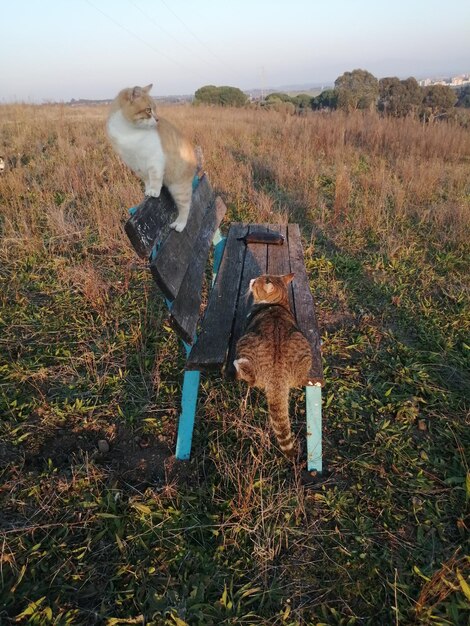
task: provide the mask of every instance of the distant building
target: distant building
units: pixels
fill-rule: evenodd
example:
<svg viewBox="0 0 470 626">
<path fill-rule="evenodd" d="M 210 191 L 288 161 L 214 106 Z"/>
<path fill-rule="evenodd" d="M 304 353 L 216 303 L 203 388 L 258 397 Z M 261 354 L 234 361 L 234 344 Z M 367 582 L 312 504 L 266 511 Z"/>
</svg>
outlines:
<svg viewBox="0 0 470 626">
<path fill-rule="evenodd" d="M 428 78 L 418 81 L 419 85 L 423 87 L 434 85 L 444 85 L 453 87 L 457 87 L 468 84 L 470 83 L 470 74 L 467 73 L 452 77 L 448 78 L 434 78 L 436 79 Z"/>
</svg>

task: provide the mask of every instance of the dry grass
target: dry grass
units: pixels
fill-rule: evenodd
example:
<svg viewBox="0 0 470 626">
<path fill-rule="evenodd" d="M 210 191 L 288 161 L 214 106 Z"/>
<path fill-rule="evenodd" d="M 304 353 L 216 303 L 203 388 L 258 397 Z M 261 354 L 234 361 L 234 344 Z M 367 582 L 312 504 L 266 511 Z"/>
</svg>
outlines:
<svg viewBox="0 0 470 626">
<path fill-rule="evenodd" d="M 0 622 L 43 625 L 136 623 L 154 625 L 272 624 L 276 626 L 414 624 L 465 625 L 467 615 L 468 561 L 463 554 L 470 489 L 468 450 L 469 348 L 470 130 L 448 122 L 424 126 L 413 119 L 383 119 L 375 115 L 313 114 L 298 118 L 261 110 L 173 107 L 161 111 L 202 147 L 210 180 L 229 206 L 227 220 L 301 223 L 308 272 L 321 320 L 326 383 L 324 398 L 325 477 L 305 486 L 300 468 L 293 470 L 279 454 L 266 426 L 266 403 L 258 391 L 249 394 L 213 375 L 202 382 L 191 464 L 179 475 L 171 465 L 184 361 L 177 339 L 165 322 L 166 309 L 122 231 L 128 208 L 142 200 L 141 184 L 112 152 L 104 133 L 105 108 L 10 105 L 0 107 L 0 153 L 7 165 L 0 179 L 0 408 Z M 293 395 L 291 409 L 299 442 L 305 441 L 305 399 L 301 391 Z M 109 455 L 98 452 L 99 439 L 110 441 Z"/>
<path fill-rule="evenodd" d="M 425 125 L 414 119 L 384 119 L 374 115 L 313 114 L 304 118 L 284 117 L 275 112 L 210 108 L 179 107 L 165 110 L 165 114 L 202 146 L 211 180 L 237 212 L 249 210 L 253 218 L 263 221 L 273 214 L 280 215 L 282 220 L 303 218 L 335 233 L 370 229 L 380 235 L 384 246 L 417 223 L 425 226 L 441 240 L 452 242 L 466 242 L 469 236 L 470 208 L 468 181 L 470 146 L 470 131 L 449 123 Z M 110 150 L 104 131 L 105 109 L 80 109 L 57 106 L 36 107 L 13 105 L 0 108 L 2 128 L 2 153 L 8 165 L 2 179 L 3 223 L 4 242 L 10 245 L 41 245 L 45 238 L 63 240 L 96 232 L 104 245 L 122 240 L 120 220 L 126 207 L 139 199 L 139 183 Z"/>
</svg>

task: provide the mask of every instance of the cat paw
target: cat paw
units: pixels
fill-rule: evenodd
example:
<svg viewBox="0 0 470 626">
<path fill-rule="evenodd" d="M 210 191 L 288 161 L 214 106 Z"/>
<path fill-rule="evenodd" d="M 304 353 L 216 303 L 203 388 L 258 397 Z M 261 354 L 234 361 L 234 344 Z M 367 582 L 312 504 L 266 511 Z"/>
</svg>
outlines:
<svg viewBox="0 0 470 626">
<path fill-rule="evenodd" d="M 160 190 L 159 190 L 155 188 L 149 187 L 145 189 L 145 196 L 150 197 L 158 198 L 160 195 Z"/>
<path fill-rule="evenodd" d="M 181 221 L 177 220 L 170 224 L 170 228 L 176 230 L 177 232 L 181 232 L 183 231 L 185 227 L 187 222 L 185 221 Z"/>
</svg>

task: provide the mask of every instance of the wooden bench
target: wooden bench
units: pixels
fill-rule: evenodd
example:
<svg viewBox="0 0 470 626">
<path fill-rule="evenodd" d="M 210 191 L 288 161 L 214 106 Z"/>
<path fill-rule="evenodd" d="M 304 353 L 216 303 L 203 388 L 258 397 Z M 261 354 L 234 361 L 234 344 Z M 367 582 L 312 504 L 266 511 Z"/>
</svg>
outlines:
<svg viewBox="0 0 470 626">
<path fill-rule="evenodd" d="M 296 275 L 290 286 L 291 307 L 300 328 L 308 339 L 312 349 L 312 366 L 306 386 L 307 442 L 307 469 L 322 472 L 321 397 L 323 378 L 320 348 L 320 338 L 313 301 L 305 268 L 299 228 L 297 224 L 280 225 L 231 223 L 226 237 L 222 237 L 219 227 L 226 210 L 223 200 L 215 197 L 206 175 L 195 180 L 191 209 L 187 226 L 182 233 L 168 232 L 168 226 L 174 218 L 176 208 L 167 190 L 163 189 L 160 198 L 146 198 L 142 204 L 130 210 L 131 216 L 124 228 L 138 255 L 149 260 L 152 275 L 166 299 L 170 313 L 170 323 L 184 342 L 187 358 L 182 391 L 182 411 L 179 418 L 176 459 L 189 460 L 201 372 L 222 369 L 229 378 L 234 376 L 233 362 L 237 342 L 242 333 L 252 300 L 246 297 L 250 280 L 264 273 L 281 274 L 292 272 Z M 214 246 L 213 283 L 204 315 L 200 315 L 203 283 L 211 242 Z M 283 245 L 271 245 L 264 243 L 245 243 L 244 237 L 250 233 L 255 239 L 265 232 L 280 233 L 284 238 Z"/>
</svg>

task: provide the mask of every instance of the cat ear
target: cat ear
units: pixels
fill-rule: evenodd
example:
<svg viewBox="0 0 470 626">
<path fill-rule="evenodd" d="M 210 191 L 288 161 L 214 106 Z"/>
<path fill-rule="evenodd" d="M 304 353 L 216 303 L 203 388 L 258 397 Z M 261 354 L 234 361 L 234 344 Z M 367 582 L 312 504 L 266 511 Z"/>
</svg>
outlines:
<svg viewBox="0 0 470 626">
<path fill-rule="evenodd" d="M 142 95 L 142 88 L 138 86 L 135 86 L 132 91 L 130 97 L 130 101 L 132 102 L 138 97 Z"/>
<path fill-rule="evenodd" d="M 142 91 L 147 94 L 150 92 L 153 86 L 153 84 L 150 84 L 142 88 Z"/>
<path fill-rule="evenodd" d="M 236 377 L 239 379 L 245 380 L 249 385 L 253 386 L 255 382 L 255 376 L 253 370 L 252 363 L 246 358 L 240 358 L 233 361 L 236 371 Z"/>
<path fill-rule="evenodd" d="M 283 275 L 282 278 L 283 281 L 286 286 L 291 283 L 295 275 L 294 273 L 288 273 L 290 274 Z"/>
<path fill-rule="evenodd" d="M 274 289 L 274 285 L 270 282 L 268 283 L 266 283 L 264 289 L 265 287 L 265 290 L 268 294 L 272 292 Z"/>
</svg>

